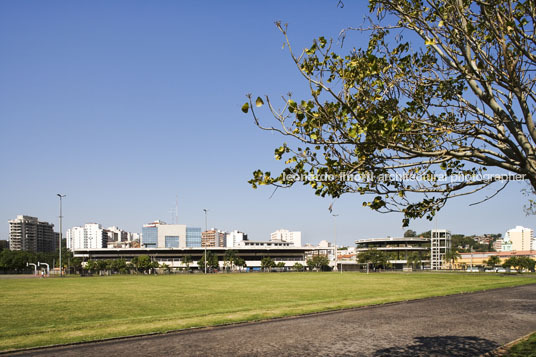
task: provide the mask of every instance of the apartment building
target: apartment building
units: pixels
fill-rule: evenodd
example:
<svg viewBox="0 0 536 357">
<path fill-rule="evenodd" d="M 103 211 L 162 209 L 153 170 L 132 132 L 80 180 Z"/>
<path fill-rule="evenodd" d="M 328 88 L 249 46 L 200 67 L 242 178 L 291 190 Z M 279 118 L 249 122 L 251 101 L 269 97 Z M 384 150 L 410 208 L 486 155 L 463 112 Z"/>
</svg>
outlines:
<svg viewBox="0 0 536 357">
<path fill-rule="evenodd" d="M 503 251 L 528 251 L 534 248 L 534 233 L 532 229 L 520 226 L 516 226 L 515 228 L 508 230 L 505 234 L 504 238 Z"/>
<path fill-rule="evenodd" d="M 293 246 L 298 247 L 302 246 L 302 233 L 299 231 L 295 231 L 293 232 L 288 230 L 282 229 L 280 229 L 276 231 L 271 233 L 270 241 L 281 241 L 288 242 L 293 244 Z"/>
<path fill-rule="evenodd" d="M 108 235 L 101 225 L 96 223 L 88 223 L 83 226 L 78 226 L 70 228 L 66 233 L 66 240 L 67 248 L 72 250 L 79 249 L 86 249 L 107 248 Z"/>
<path fill-rule="evenodd" d="M 47 222 L 39 221 L 37 217 L 19 215 L 14 219 L 8 221 L 9 225 L 9 246 L 10 250 L 21 250 L 35 252 L 52 252 L 56 250 L 59 237 L 53 230 L 54 225 Z"/>
<path fill-rule="evenodd" d="M 202 232 L 201 239 L 201 247 L 226 247 L 226 239 L 227 233 L 223 231 L 213 228 L 213 229 Z"/>
</svg>

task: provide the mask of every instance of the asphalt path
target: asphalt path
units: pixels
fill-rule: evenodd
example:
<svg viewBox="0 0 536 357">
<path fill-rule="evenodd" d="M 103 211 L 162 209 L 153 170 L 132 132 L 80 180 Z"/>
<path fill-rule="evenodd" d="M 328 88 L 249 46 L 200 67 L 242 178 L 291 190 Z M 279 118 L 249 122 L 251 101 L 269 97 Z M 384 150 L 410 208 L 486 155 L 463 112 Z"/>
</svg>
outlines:
<svg viewBox="0 0 536 357">
<path fill-rule="evenodd" d="M 456 295 L 310 315 L 293 318 L 276 319 L 263 322 L 238 324 L 227 326 L 182 331 L 157 335 L 49 348 L 13 353 L 18 356 L 228 356 L 475 356 L 491 351 L 500 346 L 536 330 L 536 284 L 521 287 L 498 289 L 475 293 Z"/>
</svg>

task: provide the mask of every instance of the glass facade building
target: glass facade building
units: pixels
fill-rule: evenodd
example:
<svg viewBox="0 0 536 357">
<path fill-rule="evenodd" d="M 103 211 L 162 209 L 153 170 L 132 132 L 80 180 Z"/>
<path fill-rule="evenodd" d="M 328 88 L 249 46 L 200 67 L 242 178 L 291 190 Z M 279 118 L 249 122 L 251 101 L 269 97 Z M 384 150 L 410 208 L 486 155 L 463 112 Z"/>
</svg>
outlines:
<svg viewBox="0 0 536 357">
<path fill-rule="evenodd" d="M 150 248 L 155 248 L 157 247 L 158 239 L 158 227 L 143 227 L 142 230 L 142 243 L 145 247 Z"/>
<path fill-rule="evenodd" d="M 186 247 L 201 247 L 201 228 L 193 227 L 186 227 Z"/>
<path fill-rule="evenodd" d="M 165 236 L 165 248 L 179 248 L 179 236 Z"/>
</svg>

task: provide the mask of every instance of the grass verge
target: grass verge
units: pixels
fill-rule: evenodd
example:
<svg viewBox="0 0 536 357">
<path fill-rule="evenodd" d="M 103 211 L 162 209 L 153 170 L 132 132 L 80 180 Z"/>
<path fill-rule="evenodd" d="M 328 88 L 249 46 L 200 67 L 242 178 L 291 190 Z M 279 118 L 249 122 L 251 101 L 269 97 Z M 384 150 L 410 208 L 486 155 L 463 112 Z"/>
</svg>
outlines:
<svg viewBox="0 0 536 357">
<path fill-rule="evenodd" d="M 534 333 L 527 338 L 512 346 L 504 356 L 505 357 L 536 357 L 536 333 Z"/>
</svg>

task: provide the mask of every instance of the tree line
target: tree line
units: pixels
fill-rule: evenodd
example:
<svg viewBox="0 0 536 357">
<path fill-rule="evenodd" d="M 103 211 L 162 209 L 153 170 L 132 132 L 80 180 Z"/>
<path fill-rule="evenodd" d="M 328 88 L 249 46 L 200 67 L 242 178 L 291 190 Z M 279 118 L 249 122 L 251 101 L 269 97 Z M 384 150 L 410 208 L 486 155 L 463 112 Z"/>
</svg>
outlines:
<svg viewBox="0 0 536 357">
<path fill-rule="evenodd" d="M 501 259 L 495 255 L 490 257 L 484 262 L 485 266 L 493 269 L 500 266 L 506 269 L 514 268 L 518 272 L 525 270 L 535 272 L 536 260 L 526 256 L 514 256 L 507 259 L 501 265 Z M 370 268 L 374 270 L 391 268 L 389 261 L 395 259 L 394 253 L 386 252 L 375 249 L 372 249 L 358 253 L 356 259 L 358 263 L 364 264 L 368 264 Z M 419 267 L 422 269 L 424 260 L 430 259 L 430 252 L 413 252 L 407 255 L 407 264 L 414 269 Z M 459 252 L 454 248 L 446 252 L 444 260 L 449 266 L 452 269 L 456 262 L 461 256 Z"/>
<path fill-rule="evenodd" d="M 7 249 L 3 249 L 0 253 L 0 268 L 3 273 L 12 272 L 19 273 L 33 271 L 33 268 L 26 265 L 29 263 L 47 263 L 51 269 L 59 266 L 59 256 L 58 251 L 54 252 L 40 252 L 18 251 L 14 251 Z M 72 252 L 64 247 L 62 250 L 62 264 L 64 268 L 71 268 L 75 269 L 81 264 L 82 260 L 79 258 L 74 258 Z"/>
</svg>

